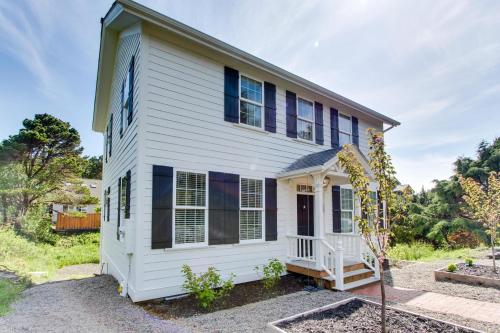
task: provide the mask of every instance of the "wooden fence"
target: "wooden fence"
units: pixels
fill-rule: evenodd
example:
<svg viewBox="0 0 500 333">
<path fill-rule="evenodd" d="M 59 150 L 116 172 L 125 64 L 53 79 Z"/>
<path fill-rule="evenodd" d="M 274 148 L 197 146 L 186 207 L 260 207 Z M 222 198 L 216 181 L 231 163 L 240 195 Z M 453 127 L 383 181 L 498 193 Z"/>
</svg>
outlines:
<svg viewBox="0 0 500 333">
<path fill-rule="evenodd" d="M 89 213 L 84 217 L 77 217 L 62 213 L 58 212 L 57 217 L 56 227 L 56 231 L 81 230 L 99 230 L 101 221 L 101 213 Z"/>
</svg>

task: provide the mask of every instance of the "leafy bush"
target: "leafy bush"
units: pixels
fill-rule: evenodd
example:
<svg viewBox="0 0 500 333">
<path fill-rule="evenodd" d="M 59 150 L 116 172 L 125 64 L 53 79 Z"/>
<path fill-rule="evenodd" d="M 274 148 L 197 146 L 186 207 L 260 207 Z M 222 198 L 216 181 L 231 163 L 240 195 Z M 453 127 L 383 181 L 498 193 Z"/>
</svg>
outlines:
<svg viewBox="0 0 500 333">
<path fill-rule="evenodd" d="M 465 264 L 470 267 L 474 266 L 473 265 L 473 259 L 471 258 L 466 258 L 465 260 Z"/>
<path fill-rule="evenodd" d="M 209 267 L 207 271 L 196 275 L 188 265 L 183 265 L 182 269 L 185 279 L 183 286 L 187 291 L 195 296 L 199 302 L 199 305 L 204 309 L 210 308 L 214 301 L 228 294 L 234 287 L 233 279 L 235 278 L 233 273 L 227 280 L 223 280 L 214 267 Z"/>
<path fill-rule="evenodd" d="M 280 280 L 281 274 L 285 273 L 285 267 L 278 259 L 274 258 L 275 259 L 269 259 L 268 263 L 262 266 L 262 281 L 265 289 L 269 289 L 275 286 Z M 256 265 L 255 270 L 260 275 L 260 267 Z"/>
<path fill-rule="evenodd" d="M 447 236 L 447 241 L 451 248 L 475 248 L 480 245 L 480 241 L 478 237 L 473 233 L 469 231 L 465 231 L 456 231 L 452 233 Z"/>
<path fill-rule="evenodd" d="M 49 214 L 45 206 L 39 205 L 28 210 L 27 214 L 23 217 L 20 218 L 21 232 L 24 235 L 34 242 L 43 242 L 51 244 L 55 244 L 58 237 L 53 233 L 52 228 L 52 222 Z"/>
<path fill-rule="evenodd" d="M 457 270 L 457 266 L 454 264 L 452 263 L 447 266 L 447 271 L 450 272 L 455 272 Z"/>
</svg>

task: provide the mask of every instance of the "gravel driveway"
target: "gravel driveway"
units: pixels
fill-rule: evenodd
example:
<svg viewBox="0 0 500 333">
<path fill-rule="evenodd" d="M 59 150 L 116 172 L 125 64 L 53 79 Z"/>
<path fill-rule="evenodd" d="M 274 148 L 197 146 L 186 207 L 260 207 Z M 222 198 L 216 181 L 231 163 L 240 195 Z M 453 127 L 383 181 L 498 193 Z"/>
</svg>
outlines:
<svg viewBox="0 0 500 333">
<path fill-rule="evenodd" d="M 407 265 L 399 269 L 392 267 L 390 271 L 386 272 L 386 283 L 393 286 L 413 289 L 425 291 L 430 291 L 443 294 L 468 298 L 482 301 L 500 303 L 500 289 L 489 287 L 473 286 L 460 283 L 446 282 L 438 282 L 434 281 L 433 271 L 446 266 L 450 263 L 456 263 L 460 260 L 444 260 L 429 262 L 418 262 Z M 478 259 L 474 263 L 491 266 L 493 261 L 486 259 Z"/>
<path fill-rule="evenodd" d="M 26 290 L 20 300 L 13 304 L 14 311 L 6 317 L 0 317 L 0 332 L 10 333 L 15 332 L 188 332 L 170 321 L 161 320 L 150 315 L 127 299 L 120 297 L 116 291 L 116 281 L 110 276 L 97 276 L 91 278 L 49 283 L 35 286 Z"/>
</svg>

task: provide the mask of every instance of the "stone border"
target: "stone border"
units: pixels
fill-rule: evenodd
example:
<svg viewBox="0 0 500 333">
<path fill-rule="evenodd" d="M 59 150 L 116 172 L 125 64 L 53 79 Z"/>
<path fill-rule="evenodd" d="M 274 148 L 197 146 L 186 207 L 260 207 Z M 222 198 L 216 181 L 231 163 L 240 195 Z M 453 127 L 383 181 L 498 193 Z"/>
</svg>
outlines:
<svg viewBox="0 0 500 333">
<path fill-rule="evenodd" d="M 485 277 L 456 273 L 448 272 L 446 267 L 442 268 L 434 271 L 434 277 L 435 281 L 442 281 L 446 282 L 453 281 L 467 284 L 483 286 L 488 287 L 493 287 L 500 288 L 500 279 L 487 278 Z"/>
<path fill-rule="evenodd" d="M 266 325 L 266 332 L 271 333 L 289 333 L 277 326 L 281 323 L 294 320 L 300 317 L 304 317 L 314 313 L 321 312 L 327 310 L 333 309 L 350 302 L 356 300 L 366 303 L 372 304 L 380 306 L 380 303 L 375 302 L 356 297 L 353 297 L 334 303 L 307 311 L 271 322 Z M 471 328 L 453 323 L 436 319 L 428 316 L 422 315 L 417 313 L 396 308 L 391 306 L 387 306 L 387 309 L 390 309 L 426 319 L 441 322 L 450 325 L 454 327 L 469 330 L 476 333 L 483 333 L 485 332 Z"/>
</svg>

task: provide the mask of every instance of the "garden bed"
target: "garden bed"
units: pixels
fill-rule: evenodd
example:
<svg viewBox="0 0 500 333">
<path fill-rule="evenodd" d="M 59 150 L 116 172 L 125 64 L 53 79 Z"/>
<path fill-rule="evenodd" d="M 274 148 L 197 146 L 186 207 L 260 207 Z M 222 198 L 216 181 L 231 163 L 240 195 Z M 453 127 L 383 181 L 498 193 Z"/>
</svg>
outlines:
<svg viewBox="0 0 500 333">
<path fill-rule="evenodd" d="M 268 332 L 294 333 L 313 332 L 380 332 L 380 304 L 373 302 L 356 298 L 350 298 L 345 300 L 267 324 Z M 481 332 L 466 327 L 447 322 L 441 321 L 425 316 L 410 312 L 397 309 L 391 307 L 387 307 L 387 328 L 389 332 L 453 332 L 460 333 Z"/>
<path fill-rule="evenodd" d="M 463 263 L 456 264 L 457 270 L 454 272 L 448 272 L 446 267 L 438 270 L 434 271 L 434 277 L 436 281 L 454 281 L 469 284 L 500 288 L 500 269 L 496 273 L 492 271 L 492 266 L 480 265 L 476 265 L 468 266 Z"/>
<path fill-rule="evenodd" d="M 147 311 L 164 319 L 171 319 L 189 317 L 196 315 L 227 309 L 276 297 L 300 291 L 307 285 L 306 280 L 301 277 L 294 275 L 284 275 L 276 286 L 268 290 L 264 288 L 261 281 L 254 281 L 235 285 L 228 295 L 216 301 L 210 309 L 206 310 L 198 306 L 198 300 L 192 295 L 176 299 L 168 300 L 157 300 L 140 303 Z"/>
</svg>

